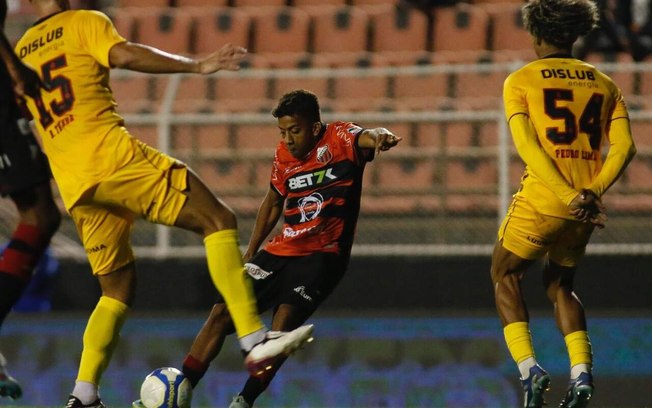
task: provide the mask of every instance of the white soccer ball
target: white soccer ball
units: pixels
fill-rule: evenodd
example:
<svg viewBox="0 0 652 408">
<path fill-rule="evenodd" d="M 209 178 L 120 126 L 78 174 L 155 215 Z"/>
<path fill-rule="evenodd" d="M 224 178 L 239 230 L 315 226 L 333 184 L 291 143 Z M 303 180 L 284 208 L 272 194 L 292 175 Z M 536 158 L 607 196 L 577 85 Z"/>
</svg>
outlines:
<svg viewBox="0 0 652 408">
<path fill-rule="evenodd" d="M 179 369 L 171 367 L 165 367 L 156 369 L 147 375 L 141 387 L 140 394 L 142 404 L 147 408 L 189 408 L 191 404 L 192 394 L 192 388 L 190 382 Z"/>
</svg>

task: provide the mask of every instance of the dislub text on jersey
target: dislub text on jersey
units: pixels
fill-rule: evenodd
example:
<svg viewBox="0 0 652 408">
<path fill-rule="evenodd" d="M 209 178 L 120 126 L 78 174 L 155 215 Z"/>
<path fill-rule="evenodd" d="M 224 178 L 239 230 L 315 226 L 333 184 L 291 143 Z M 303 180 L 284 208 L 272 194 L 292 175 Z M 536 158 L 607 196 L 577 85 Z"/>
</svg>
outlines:
<svg viewBox="0 0 652 408">
<path fill-rule="evenodd" d="M 56 29 L 52 30 L 41 36 L 25 46 L 21 47 L 20 51 L 20 57 L 23 58 L 29 54 L 43 47 L 49 43 L 63 36 L 63 27 L 57 27 Z"/>
<path fill-rule="evenodd" d="M 546 79 L 553 78 L 562 79 L 585 80 L 589 80 L 593 81 L 596 79 L 594 71 L 588 70 L 580 70 L 576 69 L 574 70 L 568 69 L 558 68 L 556 69 L 542 69 L 541 72 L 543 78 Z"/>
</svg>

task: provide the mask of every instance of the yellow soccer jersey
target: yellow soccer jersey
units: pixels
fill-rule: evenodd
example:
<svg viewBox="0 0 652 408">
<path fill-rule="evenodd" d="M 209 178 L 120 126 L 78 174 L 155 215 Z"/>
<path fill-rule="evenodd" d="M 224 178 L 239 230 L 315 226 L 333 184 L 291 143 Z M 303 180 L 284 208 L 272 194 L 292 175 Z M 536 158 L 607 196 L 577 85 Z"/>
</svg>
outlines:
<svg viewBox="0 0 652 408">
<path fill-rule="evenodd" d="M 115 112 L 116 105 L 109 86 L 109 52 L 111 47 L 126 40 L 118 34 L 109 18 L 100 12 L 87 10 L 71 10 L 60 12 L 38 21 L 28 30 L 16 45 L 16 51 L 20 58 L 39 73 L 43 81 L 51 86 L 51 91 L 42 91 L 40 98 L 27 100 L 27 104 L 42 139 L 43 148 L 49 159 L 53 173 L 67 208 L 71 207 L 86 190 L 96 184 L 99 179 L 124 165 L 132 156 L 131 138 L 122 125 L 124 120 Z"/>
<path fill-rule="evenodd" d="M 611 79 L 589 64 L 573 58 L 544 58 L 530 63 L 513 73 L 505 80 L 503 96 L 506 116 L 511 128 L 515 144 L 526 163 L 526 170 L 522 180 L 521 188 L 514 197 L 528 201 L 542 214 L 570 218 L 568 205 L 582 188 L 591 188 L 592 184 L 602 167 L 601 148 L 609 136 L 610 122 L 616 119 L 629 120 L 621 92 Z M 533 154 L 523 157 L 527 148 Z M 540 154 L 542 148 L 545 154 Z"/>
</svg>

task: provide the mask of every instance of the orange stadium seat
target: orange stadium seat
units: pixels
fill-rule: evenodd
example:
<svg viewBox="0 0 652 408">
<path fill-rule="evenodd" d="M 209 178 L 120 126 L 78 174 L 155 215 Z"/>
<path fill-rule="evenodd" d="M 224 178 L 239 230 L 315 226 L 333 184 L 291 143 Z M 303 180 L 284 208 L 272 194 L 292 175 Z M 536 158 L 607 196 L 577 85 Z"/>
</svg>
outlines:
<svg viewBox="0 0 652 408">
<path fill-rule="evenodd" d="M 618 53 L 592 53 L 588 54 L 585 60 L 600 69 L 611 78 L 621 90 L 626 99 L 634 95 L 638 92 L 637 85 L 637 79 L 640 75 L 631 71 L 625 70 L 619 70 L 615 71 L 602 69 L 601 64 L 606 63 L 617 63 L 630 64 L 634 62 L 634 61 L 630 53 L 624 52 Z M 652 92 L 652 84 L 647 84 L 642 93 L 648 93 Z M 652 79 L 649 73 L 642 74 L 649 76 L 646 80 Z"/>
<path fill-rule="evenodd" d="M 377 172 L 377 186 L 395 193 L 405 192 L 406 193 L 427 190 L 431 188 L 438 183 L 439 177 L 437 173 L 437 166 L 433 159 L 417 159 L 413 158 L 405 159 L 387 156 L 383 157 L 373 164 Z"/>
<path fill-rule="evenodd" d="M 224 7 L 229 6 L 230 0 L 173 0 L 175 6 L 183 8 L 188 7 Z"/>
<path fill-rule="evenodd" d="M 502 98 L 503 82 L 509 73 L 502 71 L 489 72 L 458 72 L 453 75 L 454 79 L 454 91 L 453 95 L 458 98 L 483 98 L 496 99 L 500 100 Z"/>
<path fill-rule="evenodd" d="M 343 6 L 348 4 L 348 0 L 292 0 L 292 5 L 296 7 L 303 7 L 324 6 L 328 5 L 335 6 Z"/>
<path fill-rule="evenodd" d="M 193 153 L 228 149 L 232 147 L 231 138 L 232 140 L 233 125 L 227 124 L 218 125 L 192 124 L 179 124 L 172 127 L 171 135 L 172 139 L 171 144 L 175 151 Z"/>
<path fill-rule="evenodd" d="M 136 35 L 137 41 L 163 50 L 168 52 L 186 54 L 190 54 L 190 44 L 192 24 L 192 16 L 182 9 L 177 9 L 164 7 L 158 8 L 131 8 L 129 12 L 134 16 L 136 27 Z"/>
<path fill-rule="evenodd" d="M 391 105 L 391 100 L 388 93 L 389 78 L 385 75 L 373 75 L 354 76 L 341 76 L 334 78 L 333 91 L 331 105 L 335 111 L 371 111 L 388 109 Z"/>
<path fill-rule="evenodd" d="M 455 158 L 449 157 L 445 166 L 445 183 L 448 188 L 454 191 L 473 189 L 479 189 L 497 187 L 498 173 L 495 157 L 483 158 L 471 158 L 457 157 Z"/>
<path fill-rule="evenodd" d="M 229 43 L 242 46 L 246 48 L 250 48 L 250 35 L 252 20 L 250 15 L 236 8 L 228 7 L 194 7 L 186 9 L 192 16 L 194 23 L 193 37 L 191 51 L 196 54 L 207 54 L 213 52 L 223 45 Z"/>
<path fill-rule="evenodd" d="M 644 158 L 635 157 L 628 166 L 623 175 L 622 182 L 628 189 L 639 190 L 643 189 L 646 191 L 652 190 L 652 165 L 648 159 Z"/>
<path fill-rule="evenodd" d="M 298 8 L 290 7 L 247 7 L 245 11 L 252 16 L 254 21 L 253 32 L 253 39 L 251 48 L 254 53 L 264 56 L 273 68 L 291 68 L 300 66 L 309 60 L 308 50 L 309 46 L 310 16 L 304 11 Z"/>
<path fill-rule="evenodd" d="M 125 77 L 119 77 L 115 76 L 111 78 L 110 86 L 115 99 L 118 104 L 118 112 L 123 113 L 152 113 L 158 111 L 160 102 L 162 100 L 169 78 L 168 76 L 151 77 L 136 74 Z"/>
<path fill-rule="evenodd" d="M 325 6 L 307 9 L 312 19 L 313 33 L 312 51 L 316 54 L 323 53 L 358 52 L 368 52 L 369 28 L 369 17 L 363 10 L 355 7 L 345 6 L 341 7 L 335 6 Z"/>
<path fill-rule="evenodd" d="M 173 109 L 174 113 L 198 113 L 213 110 L 210 106 L 216 97 L 211 93 L 212 89 L 210 86 L 213 78 L 200 75 L 188 75 L 181 78 L 174 98 Z"/>
<path fill-rule="evenodd" d="M 239 7 L 266 7 L 271 6 L 276 7 L 289 5 L 288 0 L 232 0 L 232 6 Z"/>
<path fill-rule="evenodd" d="M 404 74 L 400 74 L 393 77 L 391 92 L 397 103 L 411 104 L 415 106 L 422 104 L 430 107 L 434 100 L 449 97 L 450 87 L 449 89 L 450 78 L 450 74 L 442 72 L 431 72 L 422 74 L 416 73 Z"/>
<path fill-rule="evenodd" d="M 434 13 L 434 26 L 432 34 L 432 38 L 433 49 L 435 53 L 445 51 L 467 51 L 480 52 L 487 49 L 488 44 L 489 16 L 482 8 L 465 3 L 460 3 L 451 7 L 445 7 L 435 8 Z"/>
<path fill-rule="evenodd" d="M 122 8 L 123 7 L 168 7 L 172 5 L 172 0 L 117 0 L 116 3 L 117 6 Z"/>
<path fill-rule="evenodd" d="M 234 127 L 235 135 L 235 149 L 268 149 L 270 152 L 274 150 L 281 139 L 277 124 L 277 120 L 269 113 L 269 123 L 261 124 L 240 124 Z M 273 158 L 274 157 L 270 155 L 269 159 L 270 165 Z"/>
<path fill-rule="evenodd" d="M 107 9 L 106 12 L 111 19 L 118 33 L 126 39 L 130 41 L 137 41 L 136 34 L 136 28 L 135 19 L 131 12 L 132 8 L 125 8 L 113 7 Z"/>
<path fill-rule="evenodd" d="M 139 140 L 153 147 L 158 147 L 159 144 L 158 139 L 158 129 L 156 125 L 141 125 L 131 123 L 128 128 L 130 134 Z"/>
<path fill-rule="evenodd" d="M 370 14 L 372 25 L 372 43 L 371 50 L 385 54 L 388 59 L 393 54 L 397 54 L 401 58 L 405 59 L 405 52 L 416 52 L 419 54 L 428 51 L 428 17 L 422 12 L 410 7 L 404 7 L 393 6 L 389 7 L 384 7 L 378 11 Z"/>
<path fill-rule="evenodd" d="M 270 97 L 271 87 L 271 83 L 270 79 L 263 77 L 252 77 L 240 76 L 236 75 L 214 77 L 208 84 L 208 90 L 211 102 L 212 110 L 218 112 L 268 112 L 275 102 Z"/>
<path fill-rule="evenodd" d="M 389 5 L 393 5 L 397 3 L 397 1 L 395 0 L 351 0 L 351 4 L 357 6 L 374 6 Z"/>
<path fill-rule="evenodd" d="M 487 3 L 480 7 L 488 14 L 491 21 L 491 33 L 492 43 L 490 47 L 493 50 L 532 50 L 532 40 L 530 36 L 523 26 L 521 8 L 523 4 L 517 3 Z"/>
<path fill-rule="evenodd" d="M 292 77 L 278 77 L 274 79 L 274 82 L 272 99 L 277 100 L 284 94 L 290 91 L 298 89 L 305 89 L 311 91 L 321 99 L 326 100 L 332 96 L 334 79 L 329 77 L 304 77 L 294 76 Z"/>
<path fill-rule="evenodd" d="M 249 187 L 249 181 L 251 173 L 251 164 L 244 161 L 238 161 L 222 159 L 207 160 L 202 161 L 193 168 L 199 175 L 211 190 L 216 191 L 220 194 L 241 194 L 246 192 L 247 187 Z"/>
</svg>

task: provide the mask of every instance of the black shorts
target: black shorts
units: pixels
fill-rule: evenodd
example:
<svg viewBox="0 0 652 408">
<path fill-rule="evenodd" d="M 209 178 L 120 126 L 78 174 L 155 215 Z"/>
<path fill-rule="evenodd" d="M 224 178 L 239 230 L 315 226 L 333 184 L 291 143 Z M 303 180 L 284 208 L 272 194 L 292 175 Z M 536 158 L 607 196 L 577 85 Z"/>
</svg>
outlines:
<svg viewBox="0 0 652 408">
<path fill-rule="evenodd" d="M 280 304 L 291 304 L 308 313 L 312 313 L 332 292 L 343 276 L 348 266 L 348 258 L 332 253 L 316 253 L 304 256 L 277 256 L 263 250 L 257 253 L 245 266 L 248 273 L 252 279 L 254 293 L 257 300 L 258 309 L 261 313 Z M 220 295 L 217 303 L 224 303 L 223 297 Z"/>
<path fill-rule="evenodd" d="M 38 185 L 49 183 L 51 176 L 50 169 L 46 157 L 42 152 L 26 121 L 20 114 L 17 106 L 13 103 L 0 107 L 0 196 L 19 194 L 29 190 Z"/>
</svg>

